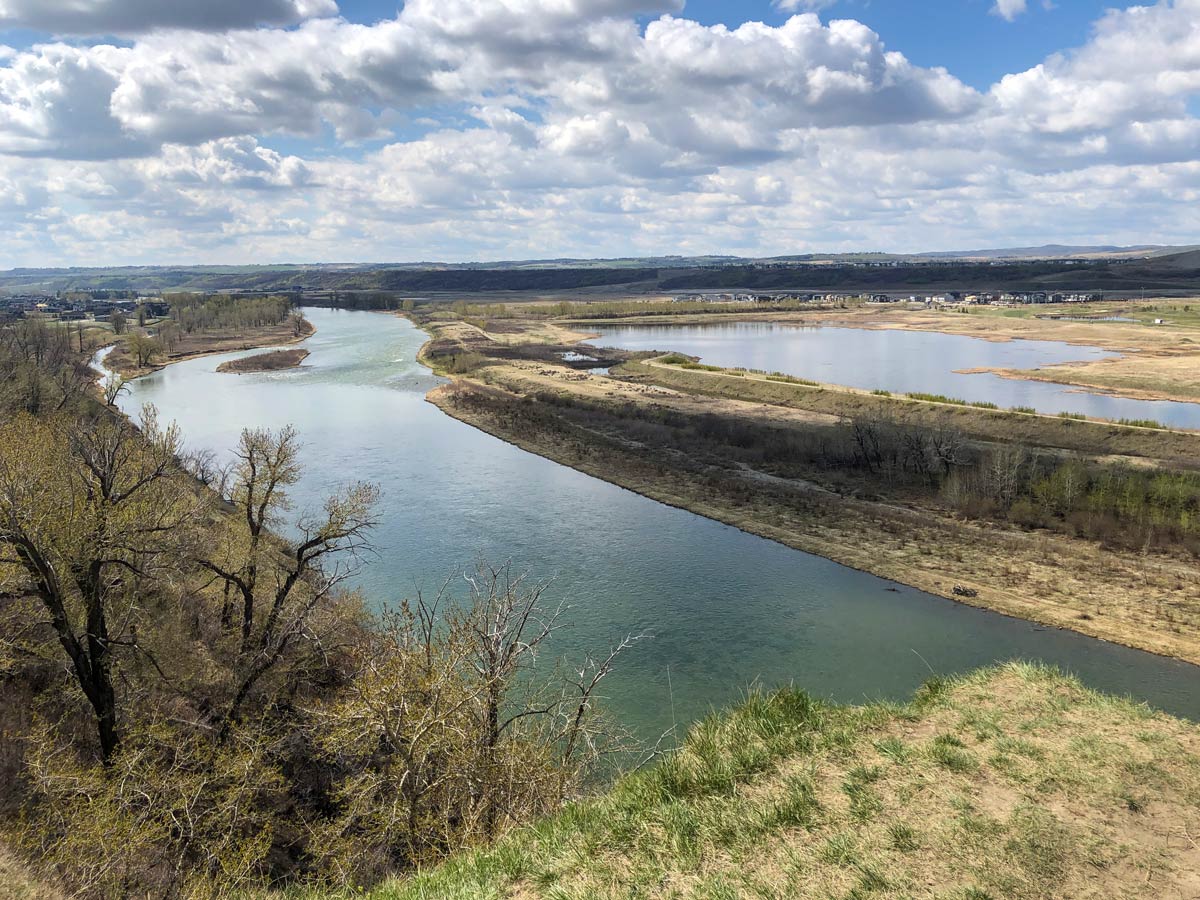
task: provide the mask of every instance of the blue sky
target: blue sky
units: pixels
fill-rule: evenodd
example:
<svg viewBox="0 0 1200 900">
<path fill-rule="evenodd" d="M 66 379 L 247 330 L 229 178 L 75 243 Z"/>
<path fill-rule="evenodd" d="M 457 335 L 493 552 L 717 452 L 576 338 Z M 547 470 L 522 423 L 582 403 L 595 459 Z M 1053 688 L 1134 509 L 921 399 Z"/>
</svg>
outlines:
<svg viewBox="0 0 1200 900">
<path fill-rule="evenodd" d="M 213 0 L 193 5 L 142 0 L 0 0 L 0 265 L 311 260 L 479 259 L 679 253 L 770 254 L 861 249 L 918 250 L 1048 243 L 1195 243 L 1200 220 L 1200 0 L 1107 4 L 1090 0 L 688 0 L 410 0 L 406 6 L 372 0 Z"/>
</svg>

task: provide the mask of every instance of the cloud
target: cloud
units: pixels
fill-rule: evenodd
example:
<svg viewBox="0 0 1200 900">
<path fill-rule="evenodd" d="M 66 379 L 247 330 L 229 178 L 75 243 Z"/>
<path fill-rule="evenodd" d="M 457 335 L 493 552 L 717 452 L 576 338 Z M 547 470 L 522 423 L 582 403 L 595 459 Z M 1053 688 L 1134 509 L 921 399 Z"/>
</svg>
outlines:
<svg viewBox="0 0 1200 900">
<path fill-rule="evenodd" d="M 1124 10 L 1111 10 L 1095 24 L 1092 40 L 1074 52 L 1058 54 L 1028 71 L 1005 76 L 990 92 L 1004 112 L 1018 120 L 1021 128 L 1053 134 L 1069 134 L 1123 127 L 1129 123 L 1185 117 L 1189 101 L 1200 92 L 1200 0 L 1168 0 L 1152 6 L 1137 6 Z"/>
<path fill-rule="evenodd" d="M 154 145 L 137 135 L 127 133 L 122 123 L 111 113 L 110 102 L 130 52 L 114 47 L 76 48 L 60 44 L 13 56 L 7 66 L 0 67 L 0 152 L 15 155 L 99 159 L 150 153 Z"/>
<path fill-rule="evenodd" d="M 179 2 L 172 0 L 30 0 L 0 0 L 0 28 L 24 28 L 64 35 L 134 35 L 161 29 L 187 29 L 217 31 L 266 25 L 290 25 L 315 17 L 336 15 L 338 10 L 335 0 L 198 0 Z"/>
<path fill-rule="evenodd" d="M 779 152 L 788 128 L 875 125 L 961 117 L 981 101 L 978 94 L 941 69 L 924 69 L 885 49 L 878 35 L 857 22 L 837 21 L 825 26 L 812 14 L 793 17 L 777 28 L 751 22 L 733 30 L 664 15 L 639 32 L 633 20 L 617 14 L 675 7 L 679 3 L 644 0 L 506 0 L 492 4 L 412 0 L 397 18 L 368 26 L 332 19 L 309 20 L 295 29 L 213 33 L 176 31 L 150 34 L 129 47 L 44 45 L 17 54 L 0 71 L 0 119 L 21 120 L 20 137 L 2 150 L 81 158 L 137 156 L 165 143 L 197 144 L 227 137 L 281 133 L 314 137 L 329 125 L 343 141 L 381 136 L 377 110 L 402 111 L 452 103 L 497 107 L 496 97 L 508 94 L 562 118 L 605 111 L 660 142 L 717 163 L 768 158 Z M 65 110 L 95 125 L 92 130 L 74 127 Z"/>
<path fill-rule="evenodd" d="M 1020 15 L 1027 11 L 1027 0 L 995 0 L 995 3 L 990 12 L 1012 23 Z"/>
<path fill-rule="evenodd" d="M 6 258 L 25 263 L 193 260 L 474 258 L 679 252 L 787 253 L 805 249 L 914 249 L 984 243 L 1191 241 L 1200 224 L 1200 0 L 1171 0 L 1104 14 L 1085 43 L 976 92 L 943 68 L 916 66 L 860 22 L 799 14 L 778 25 L 705 26 L 682 15 L 680 0 L 410 0 L 395 17 L 368 26 L 326 16 L 285 28 L 153 31 L 121 45 L 53 42 L 0 55 L 0 217 Z"/>
</svg>

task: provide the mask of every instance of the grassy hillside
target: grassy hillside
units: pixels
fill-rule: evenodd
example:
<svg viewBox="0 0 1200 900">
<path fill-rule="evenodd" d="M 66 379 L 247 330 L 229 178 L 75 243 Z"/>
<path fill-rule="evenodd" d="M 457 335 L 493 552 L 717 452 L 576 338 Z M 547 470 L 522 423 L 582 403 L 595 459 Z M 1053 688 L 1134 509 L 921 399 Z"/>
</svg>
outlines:
<svg viewBox="0 0 1200 900">
<path fill-rule="evenodd" d="M 752 697 L 730 714 L 705 721 L 691 731 L 681 752 L 626 778 L 602 798 L 575 804 L 553 819 L 510 836 L 493 848 L 465 854 L 416 878 L 394 881 L 366 893 L 375 900 L 498 898 L 870 898 L 931 897 L 943 898 L 1194 897 L 1200 892 L 1200 733 L 1195 726 L 1083 688 L 1074 680 L 1039 666 L 1014 663 L 955 680 L 931 682 L 907 705 L 832 706 L 795 691 Z"/>
</svg>

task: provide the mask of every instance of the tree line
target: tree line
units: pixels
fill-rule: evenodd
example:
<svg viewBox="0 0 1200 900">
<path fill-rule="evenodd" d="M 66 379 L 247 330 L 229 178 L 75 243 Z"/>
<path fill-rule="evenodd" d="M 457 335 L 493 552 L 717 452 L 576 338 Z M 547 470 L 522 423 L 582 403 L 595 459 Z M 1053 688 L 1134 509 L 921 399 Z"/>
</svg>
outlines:
<svg viewBox="0 0 1200 900">
<path fill-rule="evenodd" d="M 291 299 L 283 295 L 244 297 L 240 295 L 180 293 L 166 295 L 170 305 L 170 316 L 179 326 L 185 334 L 225 330 L 239 330 L 280 324 L 286 321 L 292 311 Z"/>
</svg>

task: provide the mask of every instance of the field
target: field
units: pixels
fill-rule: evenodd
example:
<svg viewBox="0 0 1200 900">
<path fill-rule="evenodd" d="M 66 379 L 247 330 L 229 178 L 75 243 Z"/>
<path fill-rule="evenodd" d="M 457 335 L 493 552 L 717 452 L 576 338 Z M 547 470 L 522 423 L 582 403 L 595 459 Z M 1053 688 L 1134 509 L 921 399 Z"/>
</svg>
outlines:
<svg viewBox="0 0 1200 900">
<path fill-rule="evenodd" d="M 395 880 L 367 893 L 372 900 L 465 900 L 469 898 L 779 898 L 937 897 L 946 900 L 1021 900 L 1093 897 L 1193 897 L 1200 891 L 1200 739 L 1194 726 L 1082 688 L 1078 683 L 1049 669 L 1014 663 L 951 681 L 931 681 L 908 705 L 831 706 L 794 691 L 749 696 L 739 708 L 694 726 L 679 751 L 622 780 L 603 796 L 569 805 L 560 815 L 412 878 Z"/>
</svg>

